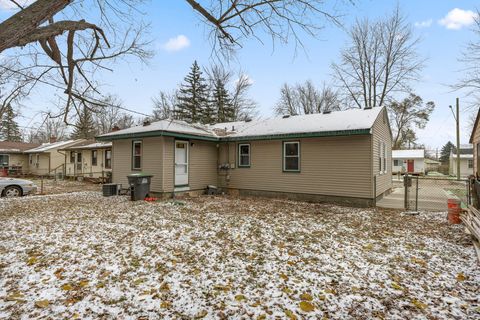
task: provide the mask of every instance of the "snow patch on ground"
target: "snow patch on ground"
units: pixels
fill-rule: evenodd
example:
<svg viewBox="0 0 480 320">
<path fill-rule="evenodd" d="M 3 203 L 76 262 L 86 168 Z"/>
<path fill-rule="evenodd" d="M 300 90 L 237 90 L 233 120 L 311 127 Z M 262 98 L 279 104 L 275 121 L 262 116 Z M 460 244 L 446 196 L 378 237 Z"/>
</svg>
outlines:
<svg viewBox="0 0 480 320">
<path fill-rule="evenodd" d="M 480 273 L 471 242 L 460 226 L 447 225 L 444 213 L 427 213 L 416 216 L 405 216 L 395 211 L 350 208 L 271 199 L 242 199 L 223 197 L 203 197 L 177 202 L 129 202 L 126 196 L 105 198 L 96 192 L 78 192 L 64 195 L 27 197 L 0 201 L 0 318 L 39 318 L 43 317 L 95 319 L 101 317 L 134 319 L 221 318 L 251 318 L 260 319 L 289 318 L 334 319 L 357 318 L 394 318 L 478 319 L 480 313 L 479 300 Z"/>
</svg>

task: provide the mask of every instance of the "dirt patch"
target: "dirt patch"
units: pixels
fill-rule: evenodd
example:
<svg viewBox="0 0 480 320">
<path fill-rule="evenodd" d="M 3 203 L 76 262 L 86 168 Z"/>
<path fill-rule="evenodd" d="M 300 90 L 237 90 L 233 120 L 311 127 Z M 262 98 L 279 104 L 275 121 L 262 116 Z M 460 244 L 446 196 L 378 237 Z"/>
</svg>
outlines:
<svg viewBox="0 0 480 320">
<path fill-rule="evenodd" d="M 83 182 L 72 180 L 63 180 L 43 179 L 43 192 L 44 195 L 53 194 L 67 193 L 83 191 L 101 191 L 101 185 L 88 182 Z M 40 179 L 32 178 L 31 180 L 38 186 L 37 195 L 42 195 L 42 190 L 41 186 L 42 184 L 42 180 Z"/>
</svg>

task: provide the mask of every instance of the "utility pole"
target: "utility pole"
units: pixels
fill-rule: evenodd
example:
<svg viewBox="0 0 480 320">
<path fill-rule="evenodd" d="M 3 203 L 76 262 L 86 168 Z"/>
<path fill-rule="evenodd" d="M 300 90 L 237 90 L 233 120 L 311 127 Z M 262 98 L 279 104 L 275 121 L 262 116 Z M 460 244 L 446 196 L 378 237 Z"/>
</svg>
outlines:
<svg viewBox="0 0 480 320">
<path fill-rule="evenodd" d="M 456 101 L 456 111 L 454 114 L 453 109 L 451 105 L 450 108 L 456 121 L 456 162 L 457 180 L 460 180 L 460 129 L 459 108 L 459 99 L 457 96 Z"/>
<path fill-rule="evenodd" d="M 457 164 L 456 162 L 457 168 L 457 180 L 460 180 L 460 128 L 459 109 L 459 99 L 457 96 L 456 101 L 456 125 L 457 153 Z"/>
</svg>

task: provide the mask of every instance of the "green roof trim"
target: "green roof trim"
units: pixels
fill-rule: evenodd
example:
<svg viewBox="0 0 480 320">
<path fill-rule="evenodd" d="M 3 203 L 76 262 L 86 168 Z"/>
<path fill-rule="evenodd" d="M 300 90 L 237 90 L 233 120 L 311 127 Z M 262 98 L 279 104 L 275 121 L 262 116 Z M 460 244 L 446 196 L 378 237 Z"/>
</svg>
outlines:
<svg viewBox="0 0 480 320">
<path fill-rule="evenodd" d="M 315 132 L 303 133 L 281 134 L 251 136 L 247 136 L 231 137 L 227 136 L 221 137 L 213 137 L 196 135 L 164 131 L 156 131 L 133 133 L 123 134 L 108 136 L 101 136 L 97 137 L 97 140 L 102 141 L 108 141 L 124 139 L 148 137 L 152 137 L 165 136 L 186 139 L 210 141 L 220 142 L 221 141 L 243 141 L 266 140 L 272 140 L 295 139 L 304 138 L 327 137 L 340 136 L 363 135 L 371 135 L 371 129 L 353 129 L 351 130 L 341 130 L 337 131 Z"/>
<path fill-rule="evenodd" d="M 179 138 L 186 139 L 191 139 L 209 141 L 219 141 L 218 137 L 213 137 L 196 135 L 181 133 L 160 130 L 158 131 L 154 131 L 134 133 L 121 134 L 109 136 L 100 136 L 96 137 L 96 140 L 101 141 L 110 141 L 115 140 L 135 138 L 152 137 L 156 137 L 163 136 Z"/>
<path fill-rule="evenodd" d="M 308 138 L 323 137 L 340 136 L 363 135 L 367 135 L 371 134 L 371 129 L 354 129 L 352 130 L 329 131 L 321 132 L 299 133 L 286 134 L 282 134 L 264 135 L 252 136 L 226 137 L 219 139 L 222 141 L 243 141 L 266 140 L 278 140 L 291 139 Z"/>
</svg>

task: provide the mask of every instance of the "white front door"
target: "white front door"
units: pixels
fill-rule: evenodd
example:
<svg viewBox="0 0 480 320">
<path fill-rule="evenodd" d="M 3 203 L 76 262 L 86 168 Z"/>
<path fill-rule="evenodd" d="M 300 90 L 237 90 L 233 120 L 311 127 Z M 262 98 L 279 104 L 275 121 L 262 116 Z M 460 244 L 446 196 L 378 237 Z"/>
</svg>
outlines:
<svg viewBox="0 0 480 320">
<path fill-rule="evenodd" d="M 188 185 L 188 149 L 189 145 L 188 141 L 180 141 L 176 140 L 175 143 L 175 186 L 184 186 Z"/>
</svg>

